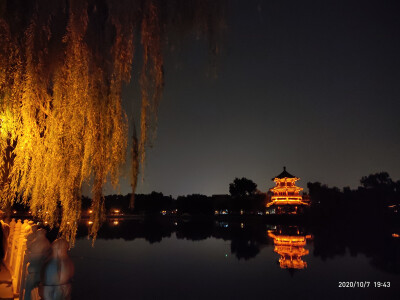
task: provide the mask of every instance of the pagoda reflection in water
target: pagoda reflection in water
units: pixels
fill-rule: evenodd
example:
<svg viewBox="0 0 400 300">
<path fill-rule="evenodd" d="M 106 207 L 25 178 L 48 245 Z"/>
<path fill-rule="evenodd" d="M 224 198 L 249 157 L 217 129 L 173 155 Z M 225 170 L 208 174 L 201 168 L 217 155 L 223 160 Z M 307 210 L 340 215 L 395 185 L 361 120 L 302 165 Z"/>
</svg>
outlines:
<svg viewBox="0 0 400 300">
<path fill-rule="evenodd" d="M 274 240 L 274 252 L 278 253 L 280 256 L 279 260 L 280 268 L 285 269 L 303 269 L 307 267 L 307 262 L 303 261 L 302 257 L 309 254 L 309 250 L 305 249 L 307 239 L 311 239 L 311 235 L 306 235 L 301 232 L 297 226 L 290 226 L 288 227 L 282 228 L 275 230 L 268 230 L 268 236 Z"/>
</svg>

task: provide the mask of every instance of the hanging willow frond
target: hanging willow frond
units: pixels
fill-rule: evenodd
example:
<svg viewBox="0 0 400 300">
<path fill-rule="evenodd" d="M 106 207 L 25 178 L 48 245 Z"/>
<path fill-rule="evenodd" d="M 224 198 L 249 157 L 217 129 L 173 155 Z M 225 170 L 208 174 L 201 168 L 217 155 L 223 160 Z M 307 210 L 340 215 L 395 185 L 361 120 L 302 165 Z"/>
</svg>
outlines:
<svg viewBox="0 0 400 300">
<path fill-rule="evenodd" d="M 122 106 L 122 86 L 130 82 L 134 57 L 135 39 L 141 49 L 142 69 L 139 80 L 141 96 L 140 138 L 134 132 L 132 155 L 132 176 L 131 183 L 134 195 L 140 163 L 145 163 L 146 149 L 154 139 L 156 128 L 158 106 L 164 83 L 163 64 L 163 45 L 177 41 L 189 32 L 205 36 L 212 45 L 216 44 L 213 32 L 220 31 L 222 10 L 215 0 L 174 0 L 170 1 L 150 0 L 35 0 L 31 1 L 15 0 L 1 0 L 0 6 L 0 207 L 9 207 L 17 200 L 29 206 L 34 216 L 46 221 L 51 226 L 59 225 L 59 232 L 73 244 L 81 209 L 81 187 L 84 182 L 92 183 L 92 204 L 93 216 L 91 234 L 95 238 L 104 216 L 103 186 L 109 179 L 115 187 L 120 176 L 120 167 L 125 163 L 128 129 L 129 120 Z"/>
</svg>

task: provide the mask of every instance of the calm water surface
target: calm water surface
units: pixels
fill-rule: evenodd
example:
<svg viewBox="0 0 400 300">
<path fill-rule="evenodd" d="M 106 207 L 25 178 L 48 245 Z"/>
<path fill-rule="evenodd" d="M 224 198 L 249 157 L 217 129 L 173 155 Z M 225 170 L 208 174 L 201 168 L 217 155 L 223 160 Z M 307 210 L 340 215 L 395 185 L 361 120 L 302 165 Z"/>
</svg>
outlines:
<svg viewBox="0 0 400 300">
<path fill-rule="evenodd" d="M 270 225 L 259 222 L 221 222 L 213 220 L 205 222 L 145 221 L 111 221 L 104 225 L 94 246 L 91 241 L 84 237 L 80 237 L 71 252 L 76 268 L 73 286 L 73 299 L 286 299 L 290 298 L 303 299 L 346 299 L 363 298 L 400 299 L 400 254 L 399 239 L 391 236 L 388 231 L 378 235 L 374 232 L 365 232 L 331 228 L 314 230 L 294 225 Z M 367 288 L 338 288 L 341 281 L 368 281 L 371 285 Z M 390 287 L 374 288 L 374 281 L 390 282 Z"/>
</svg>

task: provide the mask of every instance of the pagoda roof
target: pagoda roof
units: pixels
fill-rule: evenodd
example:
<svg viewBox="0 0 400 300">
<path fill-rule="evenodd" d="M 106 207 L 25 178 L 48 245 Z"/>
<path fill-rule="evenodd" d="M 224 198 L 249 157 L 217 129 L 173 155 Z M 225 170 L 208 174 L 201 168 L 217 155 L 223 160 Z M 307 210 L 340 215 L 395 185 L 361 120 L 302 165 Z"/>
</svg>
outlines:
<svg viewBox="0 0 400 300">
<path fill-rule="evenodd" d="M 274 180 L 276 178 L 280 179 L 287 178 L 297 178 L 296 176 L 292 175 L 286 171 L 286 167 L 283 167 L 283 172 L 271 179 Z"/>
</svg>

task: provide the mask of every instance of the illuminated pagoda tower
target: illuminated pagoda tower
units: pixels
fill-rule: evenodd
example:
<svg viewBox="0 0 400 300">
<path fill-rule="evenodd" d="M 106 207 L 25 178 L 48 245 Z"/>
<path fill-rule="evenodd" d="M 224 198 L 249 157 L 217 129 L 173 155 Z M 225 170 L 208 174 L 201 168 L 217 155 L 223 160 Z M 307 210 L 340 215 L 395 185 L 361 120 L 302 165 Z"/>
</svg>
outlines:
<svg viewBox="0 0 400 300">
<path fill-rule="evenodd" d="M 277 185 L 269 190 L 273 194 L 270 201 L 267 203 L 266 207 L 271 209 L 271 213 L 284 214 L 297 214 L 304 206 L 308 206 L 310 204 L 303 199 L 300 193 L 303 189 L 295 185 L 295 182 L 301 178 L 292 175 L 286 171 L 286 167 L 285 166 L 283 172 L 278 175 L 272 179 Z"/>
<path fill-rule="evenodd" d="M 284 233 L 280 231 L 276 232 L 272 231 L 268 231 L 268 236 L 274 240 L 274 251 L 280 255 L 279 263 L 281 269 L 303 269 L 307 267 L 307 262 L 303 261 L 302 257 L 309 254 L 309 250 L 305 249 L 306 244 L 306 240 L 312 237 L 301 234 L 297 229 L 297 233 Z"/>
</svg>

